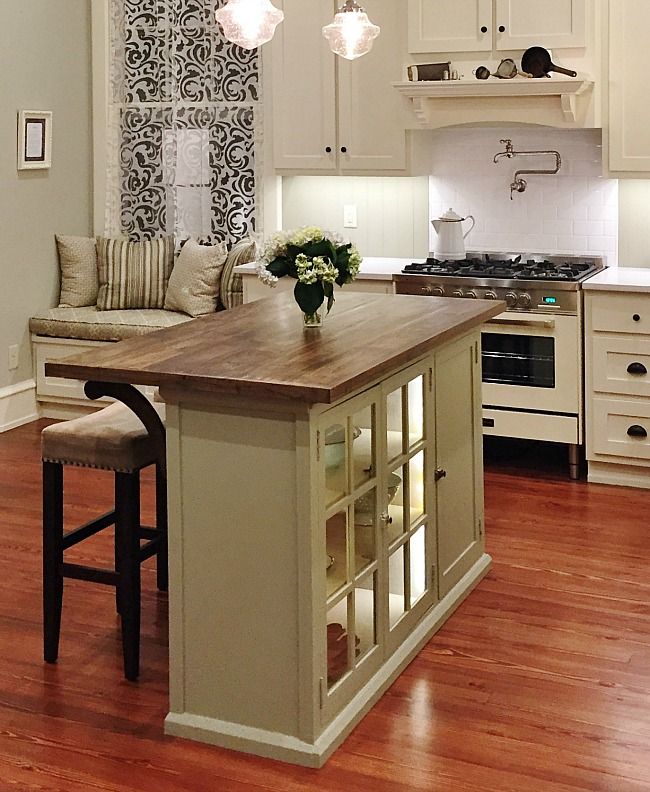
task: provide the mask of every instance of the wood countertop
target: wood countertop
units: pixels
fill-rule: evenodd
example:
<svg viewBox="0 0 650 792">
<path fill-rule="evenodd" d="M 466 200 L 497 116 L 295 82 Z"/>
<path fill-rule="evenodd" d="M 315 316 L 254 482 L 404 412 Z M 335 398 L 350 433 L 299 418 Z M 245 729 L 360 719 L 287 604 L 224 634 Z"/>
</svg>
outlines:
<svg viewBox="0 0 650 792">
<path fill-rule="evenodd" d="M 401 295 L 376 295 L 340 292 L 321 329 L 303 330 L 301 314 L 292 294 L 280 294 L 226 311 L 220 312 L 62 360 L 45 363 L 46 375 L 87 380 L 185 388 L 209 393 L 291 400 L 310 403 L 332 403 L 425 355 L 442 343 L 473 329 L 505 309 L 504 302 Z"/>
</svg>

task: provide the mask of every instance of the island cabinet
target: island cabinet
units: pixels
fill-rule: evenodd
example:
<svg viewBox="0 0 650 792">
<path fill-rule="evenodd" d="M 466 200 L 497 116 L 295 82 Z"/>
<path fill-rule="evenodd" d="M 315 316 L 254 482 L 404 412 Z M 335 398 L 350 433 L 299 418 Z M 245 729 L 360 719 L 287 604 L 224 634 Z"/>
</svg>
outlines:
<svg viewBox="0 0 650 792">
<path fill-rule="evenodd" d="M 72 364 L 53 364 L 50 373 L 158 385 L 166 403 L 170 533 L 170 709 L 165 728 L 168 733 L 310 766 L 320 766 L 490 567 L 484 547 L 481 430 L 480 325 L 504 309 L 502 303 L 412 296 L 342 293 L 323 328 L 305 331 L 291 295 L 281 294 L 118 345 Z"/>
<path fill-rule="evenodd" d="M 277 170 L 329 174 L 407 173 L 406 130 L 409 110 L 390 82 L 401 79 L 406 47 L 406 17 L 396 0 L 375 0 L 367 10 L 372 21 L 381 27 L 381 33 L 370 53 L 354 61 L 348 61 L 333 54 L 322 34 L 322 27 L 332 22 L 340 0 L 278 0 L 278 6 L 284 10 L 285 17 L 265 55 L 265 69 L 270 77 L 267 87 L 269 117 L 272 115 L 274 163 Z"/>
</svg>

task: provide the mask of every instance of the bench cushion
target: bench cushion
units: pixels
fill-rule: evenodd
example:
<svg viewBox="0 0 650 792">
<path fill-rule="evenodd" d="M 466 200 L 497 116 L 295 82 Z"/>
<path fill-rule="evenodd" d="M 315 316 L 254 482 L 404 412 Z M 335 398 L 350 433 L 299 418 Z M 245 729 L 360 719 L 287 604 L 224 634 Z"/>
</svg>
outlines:
<svg viewBox="0 0 650 792">
<path fill-rule="evenodd" d="M 94 306 L 75 308 L 54 308 L 29 319 L 30 331 L 35 334 L 52 337 L 99 341 L 117 341 L 193 320 L 187 314 L 161 309 L 139 309 L 100 311 Z"/>
</svg>

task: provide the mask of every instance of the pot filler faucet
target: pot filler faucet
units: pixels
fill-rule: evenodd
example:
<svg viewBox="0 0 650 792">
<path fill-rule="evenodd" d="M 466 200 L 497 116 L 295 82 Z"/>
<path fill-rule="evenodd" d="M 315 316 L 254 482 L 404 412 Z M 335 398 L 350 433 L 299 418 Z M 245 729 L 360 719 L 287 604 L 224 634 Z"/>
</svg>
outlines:
<svg viewBox="0 0 650 792">
<path fill-rule="evenodd" d="M 556 159 L 556 165 L 554 169 L 541 169 L 517 170 L 514 174 L 512 183 L 510 185 L 510 198 L 512 201 L 514 192 L 524 192 L 527 186 L 527 181 L 521 177 L 523 174 L 530 175 L 539 175 L 556 174 L 559 170 L 561 166 L 561 157 L 559 152 L 553 150 L 531 151 L 515 151 L 511 139 L 501 139 L 500 142 L 505 145 L 505 151 L 498 153 L 494 156 L 493 162 L 496 164 L 501 157 L 511 158 L 519 156 L 553 155 Z"/>
</svg>

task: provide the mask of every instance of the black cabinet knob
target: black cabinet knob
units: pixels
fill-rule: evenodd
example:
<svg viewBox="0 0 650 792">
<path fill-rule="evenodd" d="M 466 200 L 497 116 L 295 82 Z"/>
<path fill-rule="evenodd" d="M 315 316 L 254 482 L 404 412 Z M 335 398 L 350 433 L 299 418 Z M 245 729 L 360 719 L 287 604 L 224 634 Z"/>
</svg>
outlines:
<svg viewBox="0 0 650 792">
<path fill-rule="evenodd" d="M 328 153 L 328 154 L 332 152 L 332 148 L 329 146 L 328 145 L 325 149 L 326 153 Z"/>
<path fill-rule="evenodd" d="M 501 33 L 504 33 L 506 30 L 505 26 L 501 25 L 498 27 L 498 31 Z"/>
<path fill-rule="evenodd" d="M 434 478 L 436 482 L 446 477 L 447 475 L 447 471 L 441 468 L 436 468 L 434 475 Z"/>
<path fill-rule="evenodd" d="M 636 322 L 640 321 L 641 318 L 639 314 L 634 314 L 632 318 L 634 319 L 632 320 Z"/>
<path fill-rule="evenodd" d="M 488 27 L 486 26 L 482 26 L 480 29 L 482 33 L 487 33 L 488 31 Z"/>
<path fill-rule="evenodd" d="M 634 375 L 647 375 L 647 369 L 645 365 L 639 362 L 631 362 L 627 368 L 627 372 Z"/>
<path fill-rule="evenodd" d="M 345 154 L 347 152 L 347 148 L 346 146 L 342 146 L 340 150 L 341 152 Z"/>
<path fill-rule="evenodd" d="M 627 433 L 628 436 L 638 438 L 647 438 L 647 430 L 643 426 L 637 425 L 633 425 L 628 428 Z"/>
</svg>

